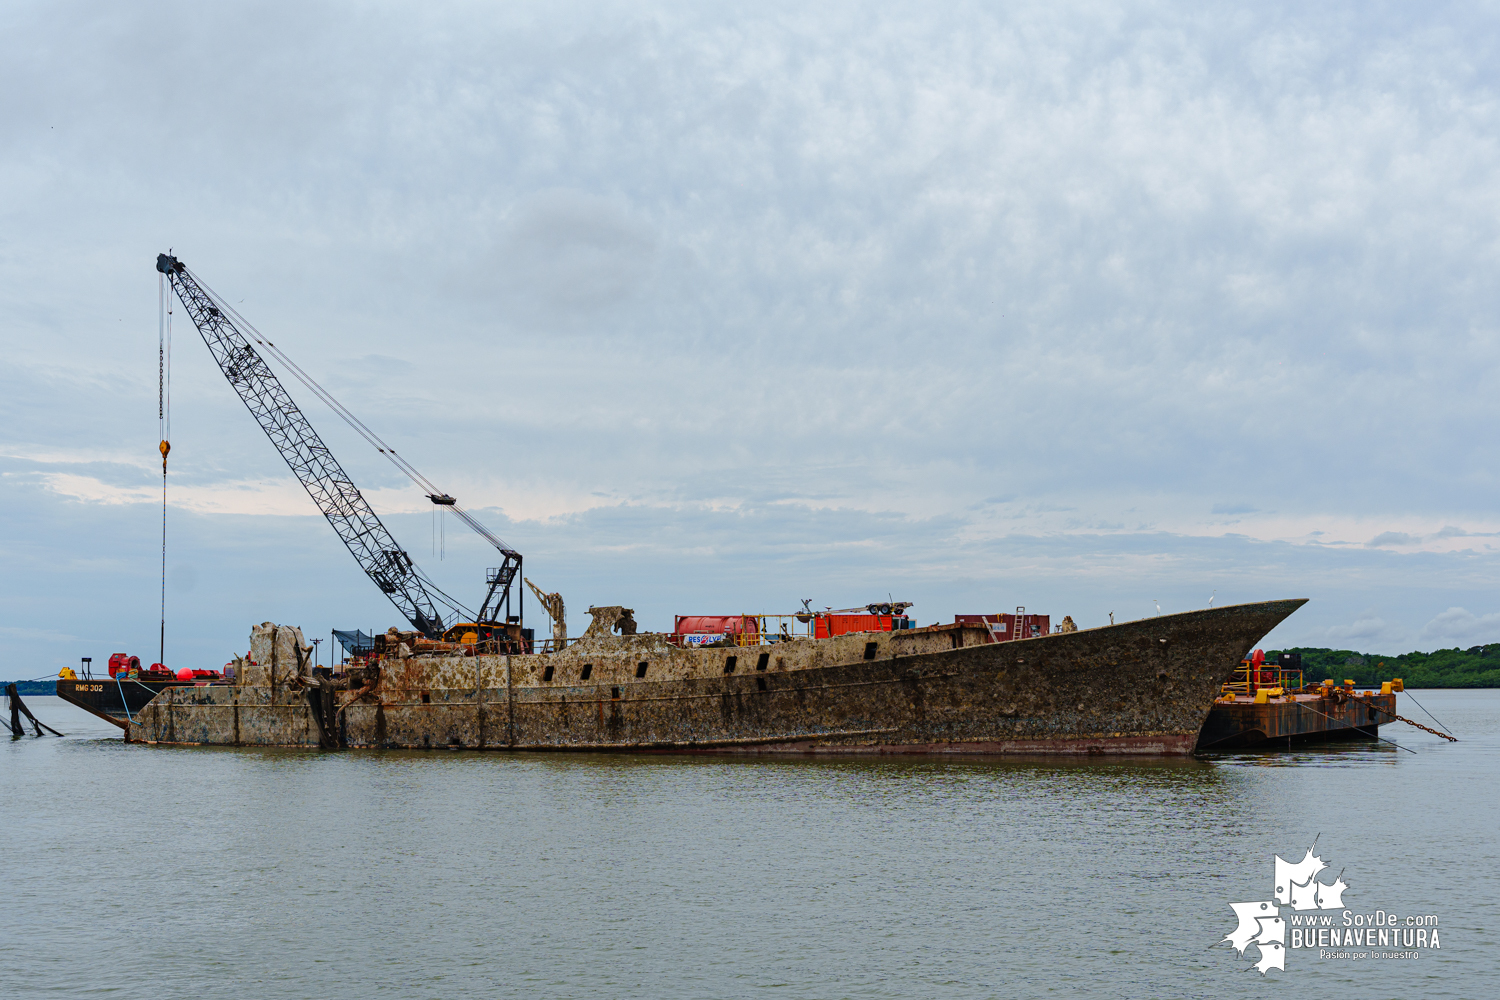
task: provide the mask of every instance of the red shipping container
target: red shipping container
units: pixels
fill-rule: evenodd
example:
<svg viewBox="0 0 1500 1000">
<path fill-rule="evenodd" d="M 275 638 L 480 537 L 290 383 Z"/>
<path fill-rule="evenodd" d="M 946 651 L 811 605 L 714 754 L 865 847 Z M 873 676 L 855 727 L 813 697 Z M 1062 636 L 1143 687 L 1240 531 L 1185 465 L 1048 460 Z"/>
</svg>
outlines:
<svg viewBox="0 0 1500 1000">
<path fill-rule="evenodd" d="M 827 638 L 839 635 L 858 632 L 889 632 L 897 628 L 911 628 L 910 620 L 905 616 L 857 614 L 818 615 L 814 623 L 814 638 Z"/>
<path fill-rule="evenodd" d="M 1021 615 L 1018 627 L 1016 614 L 982 615 L 955 615 L 955 624 L 980 625 L 987 627 L 989 634 L 988 642 L 999 642 L 1050 634 L 1050 615 L 1028 614 Z"/>
</svg>

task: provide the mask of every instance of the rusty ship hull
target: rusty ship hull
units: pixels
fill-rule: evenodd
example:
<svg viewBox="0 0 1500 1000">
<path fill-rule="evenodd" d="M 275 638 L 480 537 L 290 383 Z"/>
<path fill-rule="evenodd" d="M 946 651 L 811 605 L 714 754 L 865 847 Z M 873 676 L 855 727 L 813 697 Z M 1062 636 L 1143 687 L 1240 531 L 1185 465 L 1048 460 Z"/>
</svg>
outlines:
<svg viewBox="0 0 1500 1000">
<path fill-rule="evenodd" d="M 1006 642 L 989 642 L 984 628 L 955 625 L 728 648 L 677 648 L 660 635 L 588 634 L 561 652 L 539 655 L 391 655 L 338 679 L 308 671 L 300 630 L 267 624 L 252 632 L 252 655 L 237 669 L 235 683 L 166 689 L 137 713 L 127 738 L 146 742 L 230 745 L 487 749 L 553 751 L 1190 754 L 1219 689 L 1255 642 L 1306 601 L 1296 599 L 1222 607 Z"/>
</svg>

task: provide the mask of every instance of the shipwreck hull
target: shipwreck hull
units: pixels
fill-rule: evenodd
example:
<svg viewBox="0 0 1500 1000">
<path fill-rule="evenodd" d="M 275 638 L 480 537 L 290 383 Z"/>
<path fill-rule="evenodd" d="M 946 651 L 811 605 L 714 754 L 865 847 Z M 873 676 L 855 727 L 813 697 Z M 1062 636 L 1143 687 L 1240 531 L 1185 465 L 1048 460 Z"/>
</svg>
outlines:
<svg viewBox="0 0 1500 1000">
<path fill-rule="evenodd" d="M 1191 754 L 1213 699 L 1251 646 L 1305 601 L 1283 600 L 1169 615 L 1099 628 L 994 644 L 983 629 L 955 625 L 744 647 L 678 649 L 656 635 L 587 638 L 551 655 L 390 657 L 340 691 L 303 673 L 300 646 L 288 655 L 272 642 L 269 665 L 251 664 L 237 684 L 167 689 L 137 714 L 128 738 L 150 742 L 255 745 L 502 749 L 554 751 Z"/>
</svg>

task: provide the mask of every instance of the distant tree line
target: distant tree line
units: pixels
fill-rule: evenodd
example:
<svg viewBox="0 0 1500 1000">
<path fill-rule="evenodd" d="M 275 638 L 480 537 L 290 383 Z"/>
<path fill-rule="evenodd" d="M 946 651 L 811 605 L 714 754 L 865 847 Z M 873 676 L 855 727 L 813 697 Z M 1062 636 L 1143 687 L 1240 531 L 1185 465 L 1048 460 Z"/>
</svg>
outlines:
<svg viewBox="0 0 1500 1000">
<path fill-rule="evenodd" d="M 1487 645 L 1391 655 L 1365 653 L 1349 650 L 1295 647 L 1267 652 L 1267 660 L 1273 660 L 1282 652 L 1300 652 L 1305 681 L 1314 683 L 1329 678 L 1339 682 L 1349 679 L 1362 686 L 1372 686 L 1395 677 L 1401 677 L 1405 686 L 1416 688 L 1461 688 L 1500 687 L 1500 643 Z"/>
</svg>

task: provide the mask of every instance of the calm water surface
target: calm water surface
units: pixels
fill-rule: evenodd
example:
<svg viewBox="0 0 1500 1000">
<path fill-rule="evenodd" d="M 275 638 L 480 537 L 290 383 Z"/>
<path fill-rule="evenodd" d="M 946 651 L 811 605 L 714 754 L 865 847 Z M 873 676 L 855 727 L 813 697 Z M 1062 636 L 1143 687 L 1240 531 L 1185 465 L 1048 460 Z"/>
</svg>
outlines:
<svg viewBox="0 0 1500 1000">
<path fill-rule="evenodd" d="M 310 998 L 586 997 L 591 998 L 1201 997 L 1500 998 L 1500 690 L 1415 692 L 1464 741 L 1452 745 L 1400 724 L 1382 730 L 1415 754 L 1382 743 L 1179 761 L 766 759 L 430 752 L 318 752 L 124 745 L 116 730 L 51 697 L 27 702 L 68 737 L 1 742 L 0 994 L 11 996 Z M 1319 853 L 1347 882 L 1350 908 L 1439 915 L 1442 949 L 1414 961 L 1331 961 L 1300 950 L 1264 979 L 1218 940 L 1236 926 L 1229 902 L 1271 898 L 1273 853 L 1298 859 L 1317 836 Z"/>
</svg>

